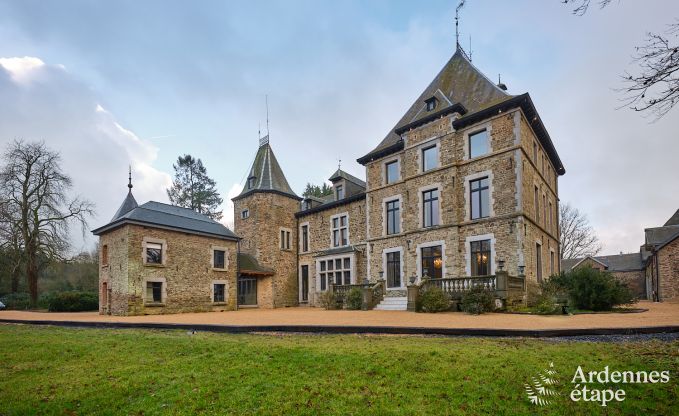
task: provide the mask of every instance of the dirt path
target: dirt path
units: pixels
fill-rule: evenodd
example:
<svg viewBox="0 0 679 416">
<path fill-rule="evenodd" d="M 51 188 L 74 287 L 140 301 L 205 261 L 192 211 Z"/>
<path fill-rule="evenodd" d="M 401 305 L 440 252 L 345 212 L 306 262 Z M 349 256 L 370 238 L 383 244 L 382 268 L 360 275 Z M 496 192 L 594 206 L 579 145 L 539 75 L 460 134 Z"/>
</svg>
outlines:
<svg viewBox="0 0 679 416">
<path fill-rule="evenodd" d="M 568 316 L 538 316 L 495 313 L 475 316 L 455 312 L 434 314 L 429 314 L 400 311 L 328 311 L 316 308 L 298 307 L 269 310 L 265 309 L 247 309 L 230 312 L 215 312 L 121 317 L 99 315 L 95 312 L 71 313 L 28 312 L 22 311 L 0 311 L 0 319 L 98 322 L 236 325 L 312 325 L 335 326 L 381 326 L 439 328 L 524 329 L 535 330 L 589 328 L 620 328 L 679 325 L 679 302 L 654 303 L 643 301 L 634 306 L 648 309 L 648 312 L 621 314 L 599 314 Z"/>
</svg>

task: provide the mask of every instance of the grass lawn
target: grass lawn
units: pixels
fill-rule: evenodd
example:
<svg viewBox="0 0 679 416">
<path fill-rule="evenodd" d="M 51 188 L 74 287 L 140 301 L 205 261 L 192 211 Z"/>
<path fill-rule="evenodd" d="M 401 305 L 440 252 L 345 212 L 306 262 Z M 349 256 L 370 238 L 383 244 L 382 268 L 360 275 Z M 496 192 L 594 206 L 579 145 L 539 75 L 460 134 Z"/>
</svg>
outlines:
<svg viewBox="0 0 679 416">
<path fill-rule="evenodd" d="M 0 325 L 0 415 L 31 414 L 277 414 L 450 414 L 537 415 L 592 414 L 679 415 L 679 342 L 609 343 L 561 342 L 529 339 L 431 338 L 421 337 L 330 335 L 241 335 L 202 333 L 190 335 L 183 331 L 83 329 L 12 325 Z M 626 390 L 626 401 L 610 403 L 604 408 L 592 403 L 574 403 L 567 397 L 573 386 L 570 382 L 578 364 L 586 371 L 601 370 L 607 365 L 613 370 L 671 370 L 670 383 L 615 385 Z M 554 388 L 562 393 L 549 406 L 537 407 L 528 402 L 523 385 L 552 362 L 561 383 Z"/>
</svg>

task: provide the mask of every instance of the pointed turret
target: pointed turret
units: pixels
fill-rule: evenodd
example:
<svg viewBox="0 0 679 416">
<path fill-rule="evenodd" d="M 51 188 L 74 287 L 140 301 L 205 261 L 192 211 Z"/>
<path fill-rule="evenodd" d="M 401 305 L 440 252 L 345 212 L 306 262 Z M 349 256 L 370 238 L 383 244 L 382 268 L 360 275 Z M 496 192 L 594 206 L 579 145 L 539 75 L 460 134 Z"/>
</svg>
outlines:
<svg viewBox="0 0 679 416">
<path fill-rule="evenodd" d="M 128 188 L 128 193 L 126 197 L 121 205 L 113 217 L 111 221 L 112 222 L 118 219 L 124 215 L 138 206 L 137 202 L 132 194 L 132 189 L 133 187 L 131 177 L 131 168 L 130 166 Z"/>
<path fill-rule="evenodd" d="M 298 200 L 302 199 L 293 192 L 277 160 L 268 140 L 268 136 L 260 139 L 260 146 L 254 160 L 244 187 L 241 193 L 232 200 L 240 199 L 247 195 L 258 192 L 270 192 L 282 194 Z"/>
</svg>

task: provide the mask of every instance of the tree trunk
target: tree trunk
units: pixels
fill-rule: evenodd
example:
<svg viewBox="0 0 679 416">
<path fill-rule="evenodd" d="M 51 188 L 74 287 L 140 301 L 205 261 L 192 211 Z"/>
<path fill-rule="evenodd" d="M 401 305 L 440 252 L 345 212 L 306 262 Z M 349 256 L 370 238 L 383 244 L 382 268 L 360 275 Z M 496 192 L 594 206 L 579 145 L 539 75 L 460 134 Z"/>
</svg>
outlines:
<svg viewBox="0 0 679 416">
<path fill-rule="evenodd" d="M 26 270 L 26 274 L 30 297 L 31 308 L 37 307 L 38 299 L 38 274 L 37 255 L 37 251 L 35 247 L 31 244 L 27 247 Z"/>
<path fill-rule="evenodd" d="M 11 276 L 11 293 L 17 293 L 19 288 L 20 274 L 18 268 L 14 268 L 12 271 Z"/>
</svg>

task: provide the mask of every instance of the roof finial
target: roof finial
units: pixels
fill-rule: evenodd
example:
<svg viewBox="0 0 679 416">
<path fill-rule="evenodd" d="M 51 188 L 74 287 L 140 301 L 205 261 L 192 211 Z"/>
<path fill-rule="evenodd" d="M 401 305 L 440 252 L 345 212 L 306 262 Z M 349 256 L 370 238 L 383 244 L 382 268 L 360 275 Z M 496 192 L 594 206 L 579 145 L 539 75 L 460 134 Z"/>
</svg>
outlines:
<svg viewBox="0 0 679 416">
<path fill-rule="evenodd" d="M 265 95 L 266 113 L 266 120 L 267 136 L 269 136 L 269 114 L 268 99 L 268 95 L 269 94 Z"/>
<path fill-rule="evenodd" d="M 461 47 L 459 43 L 459 13 L 460 9 L 464 6 L 465 2 L 465 0 L 461 0 L 459 4 L 456 9 L 455 21 L 456 37 L 456 49 L 461 49 Z"/>
<path fill-rule="evenodd" d="M 129 181 L 127 186 L 128 186 L 130 193 L 132 189 L 133 188 L 131 174 L 131 165 L 129 165 Z"/>
<path fill-rule="evenodd" d="M 338 158 L 338 170 L 341 170 L 341 158 Z"/>
</svg>

